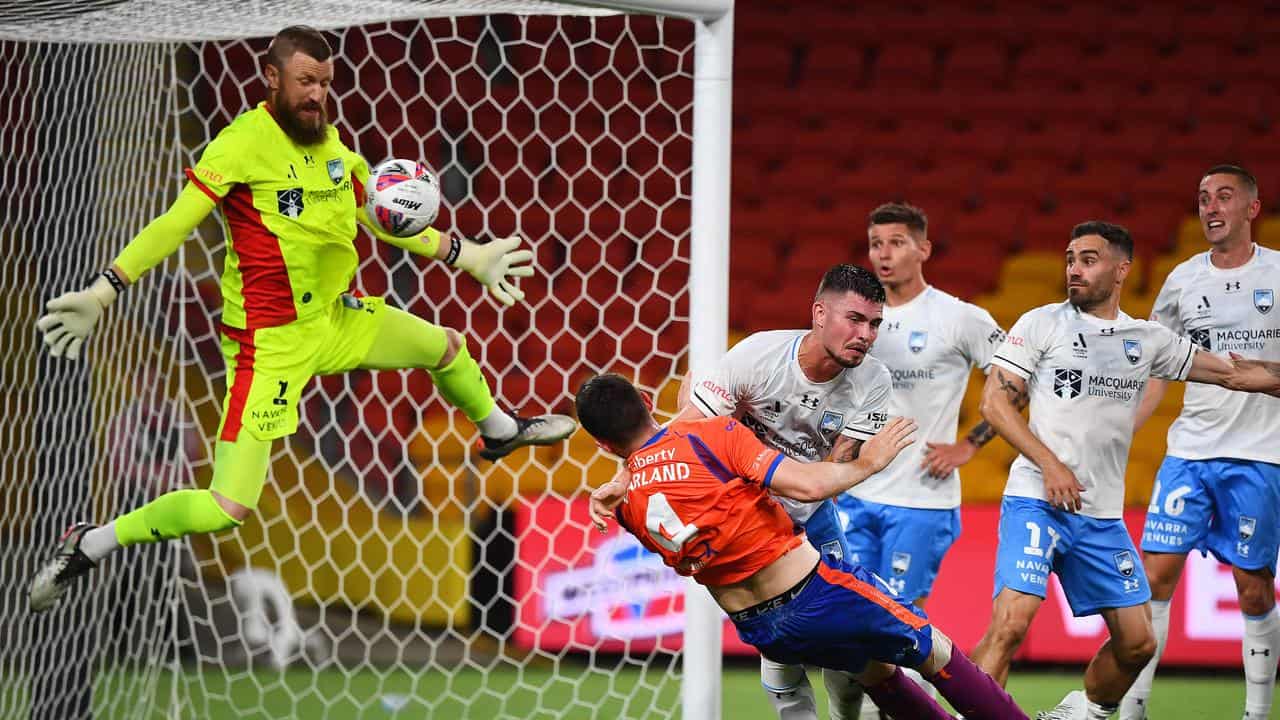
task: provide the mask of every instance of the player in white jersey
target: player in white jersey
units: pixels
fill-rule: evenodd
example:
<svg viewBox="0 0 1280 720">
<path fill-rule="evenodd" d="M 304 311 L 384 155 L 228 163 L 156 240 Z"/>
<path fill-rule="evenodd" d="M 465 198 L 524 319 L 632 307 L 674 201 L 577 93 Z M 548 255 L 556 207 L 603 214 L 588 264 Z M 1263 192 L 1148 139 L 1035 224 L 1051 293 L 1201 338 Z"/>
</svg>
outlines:
<svg viewBox="0 0 1280 720">
<path fill-rule="evenodd" d="M 681 394 L 682 411 L 677 420 L 719 415 L 734 415 L 768 446 L 802 462 L 832 461 L 845 462 L 855 459 L 862 444 L 885 425 L 892 382 L 887 368 L 868 354 L 882 320 L 884 288 L 874 275 L 863 268 L 838 264 L 824 275 L 812 306 L 812 329 L 759 332 L 744 339 L 728 351 L 716 368 L 704 377 L 687 379 Z M 802 666 L 785 666 L 762 657 L 762 683 L 782 720 L 816 720 L 816 699 Z M 847 546 L 832 502 L 806 503 L 776 496 L 793 520 L 804 528 L 810 542 L 824 554 L 836 560 L 847 559 Z M 848 706 L 833 705 L 833 715 L 841 718 L 842 707 L 855 714 L 863 693 L 845 674 L 827 670 L 828 685 L 848 689 Z M 610 502 L 620 500 L 629 473 L 594 491 L 593 500 L 602 501 L 601 512 L 611 512 Z"/>
<path fill-rule="evenodd" d="M 898 596 L 923 608 L 944 556 L 960 533 L 960 484 L 957 470 L 996 434 L 984 421 L 964 438 L 956 441 L 961 403 L 973 366 L 987 371 L 993 353 L 1005 334 L 988 312 L 926 284 L 922 267 L 932 250 L 927 234 L 928 218 L 920 208 L 894 202 L 873 209 L 868 221 L 869 259 L 886 292 L 884 322 L 870 354 L 888 367 L 894 384 L 888 415 L 910 417 L 918 423 L 920 443 L 900 454 L 890 466 L 835 500 L 854 564 L 861 564 L 886 579 Z M 879 718 L 879 714 L 870 701 L 864 701 L 862 717 Z"/>
<path fill-rule="evenodd" d="M 1011 468 L 1001 508 L 991 624 L 974 652 L 975 662 L 1000 683 L 1007 678 L 1009 664 L 1045 595 L 1049 572 L 1056 572 L 1075 616 L 1101 614 L 1111 634 L 1086 669 L 1083 692 L 1075 691 L 1042 717 L 1057 720 L 1103 720 L 1113 714 L 1125 692 L 1154 652 L 1155 641 L 1149 617 L 1149 589 L 1140 560 L 1122 520 L 1125 466 L 1142 391 L 1149 377 L 1208 383 L 1280 396 L 1280 365 L 1198 352 L 1194 344 L 1157 323 L 1131 318 L 1119 310 L 1120 289 L 1131 265 L 1133 245 L 1127 230 L 1119 226 L 1094 220 L 1074 227 L 1066 253 L 1067 302 L 1037 308 L 1020 317 L 995 355 L 983 394 L 982 416 L 1021 453 Z M 1015 400 L 1029 395 L 1030 421 L 1023 417 Z"/>
<path fill-rule="evenodd" d="M 799 461 L 814 462 L 827 458 L 839 462 L 854 460 L 862 443 L 876 433 L 886 421 L 892 382 L 887 367 L 868 354 L 882 320 L 884 288 L 868 270 L 841 264 L 826 273 L 814 301 L 812 329 L 759 332 L 739 342 L 725 356 L 713 372 L 692 382 L 689 405 L 681 417 L 734 415 L 766 444 Z M 782 665 L 762 656 L 761 669 L 762 684 L 782 720 L 816 719 L 816 702 L 803 667 Z M 804 503 L 781 497 L 777 498 L 796 522 L 804 527 L 811 541 L 823 554 L 849 560 L 843 530 L 831 501 Z M 824 678 L 834 697 L 830 709 L 834 719 L 854 716 L 862 700 L 862 688 L 847 674 L 824 670 Z"/>
<path fill-rule="evenodd" d="M 1232 566 L 1245 628 L 1242 649 L 1246 686 L 1244 719 L 1269 718 L 1280 646 L 1280 619 L 1275 608 L 1274 584 L 1280 529 L 1280 443 L 1275 434 L 1280 425 L 1280 399 L 1193 385 L 1186 390 L 1181 413 L 1169 430 L 1167 455 L 1157 475 L 1142 539 L 1143 561 L 1152 591 L 1152 619 L 1157 642 L 1155 654 L 1125 697 L 1120 714 L 1122 720 L 1142 720 L 1169 625 L 1169 605 L 1188 554 L 1193 549 L 1209 550 L 1222 562 Z M 1237 166 L 1218 166 L 1206 171 L 1199 184 L 1199 217 L 1211 249 L 1180 264 L 1170 273 L 1159 293 L 1151 318 L 1211 353 L 1235 352 L 1254 358 L 1280 362 L 1280 312 L 1273 312 L 1276 291 L 1280 289 L 1280 253 L 1256 246 L 1251 239 L 1251 223 L 1260 210 L 1256 179 Z M 1139 425 L 1148 418 L 1163 396 L 1165 383 L 1154 380 L 1148 387 L 1139 414 Z"/>
</svg>

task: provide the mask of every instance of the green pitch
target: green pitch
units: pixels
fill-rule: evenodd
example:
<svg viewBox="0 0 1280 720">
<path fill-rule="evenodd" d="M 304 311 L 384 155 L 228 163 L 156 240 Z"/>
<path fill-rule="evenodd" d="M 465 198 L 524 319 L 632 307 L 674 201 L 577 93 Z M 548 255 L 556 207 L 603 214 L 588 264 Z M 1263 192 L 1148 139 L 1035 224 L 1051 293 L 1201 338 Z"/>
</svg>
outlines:
<svg viewBox="0 0 1280 720">
<path fill-rule="evenodd" d="M 556 718 L 669 718 L 678 716 L 679 701 L 677 683 L 662 669 L 629 669 L 609 674 L 566 661 L 559 669 L 533 668 L 520 672 L 505 667 L 485 675 L 477 670 L 460 671 L 451 677 L 435 673 L 412 674 L 393 672 L 322 670 L 316 673 L 304 670 L 241 672 L 234 674 L 184 672 L 177 694 L 166 674 L 150 688 L 134 673 L 114 673 L 100 680 L 95 700 L 96 718 L 121 720 L 283 718 L 319 720 L 359 718 L 468 720 L 506 717 L 545 720 Z M 1237 671 L 1226 671 L 1209 676 L 1174 675 L 1158 678 L 1150 712 L 1155 720 L 1233 720 L 1240 716 L 1244 682 Z M 725 670 L 722 715 L 727 720 L 773 720 L 775 716 L 762 694 L 755 669 L 736 667 Z M 1080 683 L 1080 673 L 1015 672 L 1009 690 L 1029 714 L 1049 708 Z M 25 685 L 12 676 L 0 677 L 0 715 L 25 720 Z M 183 700 L 179 712 L 145 711 L 148 696 L 164 704 L 175 695 Z M 821 716 L 825 717 L 825 700 L 818 680 Z"/>
</svg>

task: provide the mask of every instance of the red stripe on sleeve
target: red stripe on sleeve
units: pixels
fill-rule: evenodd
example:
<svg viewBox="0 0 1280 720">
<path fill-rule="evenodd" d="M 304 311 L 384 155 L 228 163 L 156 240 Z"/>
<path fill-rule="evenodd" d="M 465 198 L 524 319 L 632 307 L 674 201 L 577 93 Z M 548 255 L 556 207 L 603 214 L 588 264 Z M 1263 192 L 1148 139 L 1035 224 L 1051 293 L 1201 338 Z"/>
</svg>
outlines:
<svg viewBox="0 0 1280 720">
<path fill-rule="evenodd" d="M 202 191 L 216 204 L 222 200 L 212 190 L 196 177 L 193 169 L 188 167 L 184 171 L 187 178 Z"/>
<path fill-rule="evenodd" d="M 272 327 L 289 323 L 297 319 L 293 290 L 278 239 L 265 225 L 260 213 L 254 205 L 252 192 L 248 185 L 236 184 L 224 199 L 223 210 L 229 232 L 229 241 L 238 258 L 238 268 L 242 277 L 242 298 L 248 328 Z"/>
<path fill-rule="evenodd" d="M 875 587 L 846 572 L 832 568 L 824 563 L 819 563 L 817 568 L 819 574 L 826 582 L 844 587 L 877 604 L 889 612 L 896 618 L 915 629 L 919 629 L 928 624 L 927 620 L 915 614 Z"/>
<path fill-rule="evenodd" d="M 254 375 L 254 362 L 256 350 L 253 330 L 243 330 L 223 325 L 222 331 L 226 336 L 239 344 L 239 349 L 235 358 L 235 377 L 232 385 L 228 390 L 229 400 L 220 440 L 233 442 L 237 439 L 243 423 L 243 416 Z"/>
</svg>

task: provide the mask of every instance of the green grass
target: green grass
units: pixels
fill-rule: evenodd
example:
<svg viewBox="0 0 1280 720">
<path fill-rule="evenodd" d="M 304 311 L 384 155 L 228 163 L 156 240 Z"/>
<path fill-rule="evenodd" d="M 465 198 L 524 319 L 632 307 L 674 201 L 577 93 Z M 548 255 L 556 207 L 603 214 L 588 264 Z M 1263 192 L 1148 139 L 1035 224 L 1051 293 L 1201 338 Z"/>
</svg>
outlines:
<svg viewBox="0 0 1280 720">
<path fill-rule="evenodd" d="M 359 718 L 466 720 L 508 718 L 666 718 L 679 716 L 678 684 L 661 669 L 630 668 L 609 673 L 566 662 L 558 673 L 550 668 L 529 669 L 522 673 L 505 668 L 485 675 L 474 669 L 453 674 L 362 671 L 351 675 L 335 670 L 237 673 L 233 674 L 184 672 L 178 696 L 186 699 L 180 712 L 146 711 L 146 698 L 168 699 L 174 696 L 170 675 L 164 674 L 149 688 L 139 673 L 115 673 L 101 679 L 95 698 L 96 718 L 121 720 L 281 718 L 316 720 Z M 1237 670 L 1209 676 L 1174 675 L 1158 678 L 1149 714 L 1156 720 L 1232 720 L 1239 717 L 1244 683 Z M 775 717 L 758 684 L 758 674 L 753 668 L 727 668 L 723 688 L 723 717 L 727 720 L 771 720 Z M 1052 707 L 1065 693 L 1080 686 L 1080 673 L 1018 672 L 1011 677 L 1009 689 L 1028 714 Z M 25 718 L 25 691 L 14 677 L 0 678 L 0 716 Z M 811 674 L 819 693 L 820 717 L 827 717 L 819 676 Z M 392 698 L 404 703 L 395 713 L 383 705 Z"/>
</svg>

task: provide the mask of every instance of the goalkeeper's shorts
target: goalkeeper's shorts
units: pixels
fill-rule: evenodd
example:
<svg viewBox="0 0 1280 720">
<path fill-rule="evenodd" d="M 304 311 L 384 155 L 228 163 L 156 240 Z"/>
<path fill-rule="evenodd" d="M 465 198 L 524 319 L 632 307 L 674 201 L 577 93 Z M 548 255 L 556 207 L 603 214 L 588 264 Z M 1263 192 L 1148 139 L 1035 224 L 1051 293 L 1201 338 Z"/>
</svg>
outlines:
<svg viewBox="0 0 1280 720">
<path fill-rule="evenodd" d="M 228 374 L 219 439 L 234 442 L 244 430 L 259 440 L 269 440 L 290 435 L 296 431 L 299 419 L 298 405 L 304 388 L 313 376 L 342 373 L 356 368 L 369 352 L 385 317 L 385 302 L 381 297 L 355 297 L 345 293 L 335 301 L 329 311 L 285 325 L 248 330 L 222 326 L 221 346 Z"/>
</svg>

